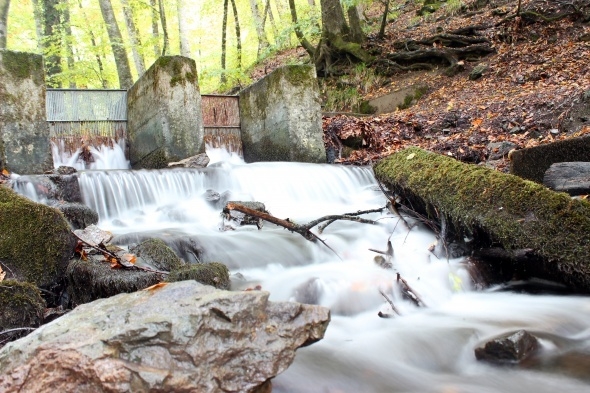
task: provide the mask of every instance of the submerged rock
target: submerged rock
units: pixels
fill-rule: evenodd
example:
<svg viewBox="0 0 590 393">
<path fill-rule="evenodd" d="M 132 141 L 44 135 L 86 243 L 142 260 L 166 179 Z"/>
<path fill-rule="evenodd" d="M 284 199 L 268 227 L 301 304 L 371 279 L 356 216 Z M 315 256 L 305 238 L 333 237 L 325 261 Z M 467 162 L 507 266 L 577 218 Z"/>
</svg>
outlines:
<svg viewBox="0 0 590 393">
<path fill-rule="evenodd" d="M 97 224 L 99 219 L 98 213 L 93 210 L 89 207 L 81 203 L 74 203 L 66 202 L 64 203 L 58 203 L 54 205 L 57 209 L 61 211 L 66 219 L 74 230 L 79 229 L 83 229 L 91 225 Z"/>
<path fill-rule="evenodd" d="M 475 355 L 478 360 L 482 360 L 497 364 L 514 364 L 519 363 L 532 355 L 539 347 L 539 343 L 536 337 L 524 330 L 510 333 L 493 339 L 487 342 L 482 346 L 475 349 Z"/>
<path fill-rule="evenodd" d="M 66 391 L 113 392 L 173 391 L 178 392 L 254 392 L 269 388 L 268 380 L 285 370 L 293 362 L 296 349 L 322 339 L 330 319 L 329 309 L 322 307 L 286 302 L 268 302 L 269 293 L 263 291 L 235 292 L 221 291 L 189 280 L 130 294 L 123 294 L 81 306 L 56 321 L 42 327 L 23 339 L 9 344 L 0 350 L 0 391 L 7 392 L 27 391 L 44 392 Z"/>
</svg>

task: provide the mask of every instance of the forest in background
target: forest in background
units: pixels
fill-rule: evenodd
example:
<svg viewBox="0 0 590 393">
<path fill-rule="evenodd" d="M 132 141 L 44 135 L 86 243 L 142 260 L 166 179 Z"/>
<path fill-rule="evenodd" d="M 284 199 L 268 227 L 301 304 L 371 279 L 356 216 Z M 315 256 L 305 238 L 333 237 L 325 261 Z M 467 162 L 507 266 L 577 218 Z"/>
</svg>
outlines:
<svg viewBox="0 0 590 393">
<path fill-rule="evenodd" d="M 230 87 L 247 85 L 250 81 L 247 70 L 259 61 L 281 50 L 299 45 L 295 33 L 296 27 L 310 37 L 318 37 L 320 33 L 321 14 L 319 0 L 78 0 L 11 0 L 8 8 L 6 49 L 45 54 L 48 86 L 79 88 L 126 88 L 161 55 L 183 55 L 195 59 L 199 71 L 200 85 L 203 93 L 225 90 Z M 289 6 L 290 1 L 297 7 L 298 23 L 294 26 Z M 0 0 L 0 9 L 10 0 Z"/>
</svg>

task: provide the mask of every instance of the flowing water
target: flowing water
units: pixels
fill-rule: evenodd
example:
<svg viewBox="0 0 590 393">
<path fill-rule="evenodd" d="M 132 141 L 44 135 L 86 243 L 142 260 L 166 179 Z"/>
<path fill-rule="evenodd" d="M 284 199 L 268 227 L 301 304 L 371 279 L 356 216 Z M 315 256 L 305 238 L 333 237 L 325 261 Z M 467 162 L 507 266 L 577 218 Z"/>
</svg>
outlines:
<svg viewBox="0 0 590 393">
<path fill-rule="evenodd" d="M 273 381 L 274 392 L 296 393 L 409 392 L 473 393 L 504 392 L 590 392 L 590 298 L 578 296 L 537 295 L 474 289 L 465 261 L 438 259 L 427 250 L 436 238 L 419 224 L 410 231 L 389 213 L 373 213 L 364 217 L 376 220 L 379 226 L 338 220 L 327 227 L 320 236 L 332 250 L 320 243 L 313 243 L 296 234 L 267 223 L 260 231 L 254 226 L 232 227 L 219 215 L 226 200 L 261 201 L 274 216 L 302 223 L 330 214 L 350 213 L 385 206 L 385 199 L 376 184 L 370 168 L 288 163 L 267 163 L 245 164 L 235 157 L 225 157 L 217 151 L 209 151 L 213 163 L 204 170 L 177 169 L 162 171 L 85 171 L 78 174 L 84 201 L 100 214 L 99 226 L 116 234 L 115 241 L 125 245 L 153 235 L 165 239 L 185 260 L 220 261 L 230 266 L 234 290 L 259 286 L 270 292 L 271 300 L 296 300 L 316 303 L 331 308 L 332 320 L 322 341 L 298 350 L 294 364 Z M 541 338 L 542 349 L 537 357 L 521 368 L 499 367 L 477 362 L 473 349 L 491 337 L 525 328 Z M 396 273 L 400 273 L 428 307 L 420 308 L 402 298 L 396 282 Z M 389 238 L 394 247 L 393 269 L 385 270 L 374 263 L 375 254 L 369 248 L 385 250 Z M 395 315 L 380 291 L 390 298 L 401 315 Z M 211 201 L 213 190 L 219 194 L 218 202 Z M 380 319 L 379 312 L 393 316 Z"/>
</svg>

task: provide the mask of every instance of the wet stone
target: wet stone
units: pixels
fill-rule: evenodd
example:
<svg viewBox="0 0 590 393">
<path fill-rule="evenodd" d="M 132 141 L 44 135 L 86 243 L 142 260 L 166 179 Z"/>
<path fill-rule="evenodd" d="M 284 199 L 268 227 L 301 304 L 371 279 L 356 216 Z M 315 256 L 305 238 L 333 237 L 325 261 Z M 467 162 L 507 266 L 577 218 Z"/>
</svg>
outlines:
<svg viewBox="0 0 590 393">
<path fill-rule="evenodd" d="M 487 342 L 482 346 L 475 349 L 475 355 L 478 360 L 501 365 L 518 364 L 532 355 L 540 346 L 537 338 L 529 333 L 525 330 L 519 330 L 519 331 L 500 336 Z"/>
</svg>

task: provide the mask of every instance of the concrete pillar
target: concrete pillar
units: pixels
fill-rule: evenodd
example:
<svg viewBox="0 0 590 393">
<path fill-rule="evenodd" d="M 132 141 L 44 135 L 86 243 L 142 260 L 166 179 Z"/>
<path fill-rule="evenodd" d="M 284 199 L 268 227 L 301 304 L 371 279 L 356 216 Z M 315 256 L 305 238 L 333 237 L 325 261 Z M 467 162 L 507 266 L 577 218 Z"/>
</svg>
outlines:
<svg viewBox="0 0 590 393">
<path fill-rule="evenodd" d="M 43 63 L 41 55 L 4 50 L 0 50 L 0 170 L 4 167 L 11 172 L 21 174 L 39 174 L 51 169 L 53 165 L 50 146 L 49 129 L 46 119 L 46 96 Z"/>
<path fill-rule="evenodd" d="M 179 56 L 165 56 L 159 58 L 128 91 L 128 131 L 129 159 L 133 168 L 165 168 L 169 162 L 179 161 L 204 151 L 203 138 L 203 126 L 201 110 L 201 101 L 195 60 Z"/>
<path fill-rule="evenodd" d="M 321 163 L 326 163 L 326 155 L 323 139 L 321 111 L 318 86 L 314 67 L 305 65 L 293 65 L 279 68 L 256 83 L 243 90 L 240 94 L 239 99 L 243 153 L 246 162 L 269 161 L 287 161 Z"/>
</svg>

